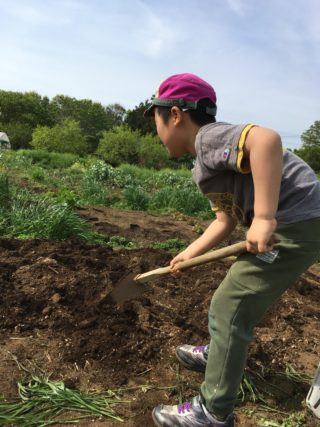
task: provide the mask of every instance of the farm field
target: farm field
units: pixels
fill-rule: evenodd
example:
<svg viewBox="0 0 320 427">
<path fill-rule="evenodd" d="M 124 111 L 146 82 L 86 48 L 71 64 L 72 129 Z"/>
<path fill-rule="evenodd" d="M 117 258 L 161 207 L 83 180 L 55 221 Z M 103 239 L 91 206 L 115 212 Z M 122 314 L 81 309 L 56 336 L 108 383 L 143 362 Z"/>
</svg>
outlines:
<svg viewBox="0 0 320 427">
<path fill-rule="evenodd" d="M 153 426 L 150 414 L 153 406 L 160 402 L 175 402 L 179 397 L 187 398 L 194 394 L 202 379 L 201 375 L 178 368 L 174 357 L 174 347 L 181 343 L 204 344 L 207 340 L 206 314 L 213 290 L 218 286 L 231 261 L 222 261 L 200 267 L 176 277 L 171 276 L 155 280 L 141 298 L 115 305 L 105 302 L 108 293 L 119 280 L 131 271 L 138 273 L 167 264 L 171 257 L 170 253 L 156 249 L 116 250 L 73 242 L 39 240 L 0 239 L 1 299 L 0 298 L 1 330 L 0 394 L 8 396 L 16 394 L 16 384 L 25 374 L 12 357 L 14 355 L 23 366 L 38 366 L 55 380 L 62 380 L 70 388 L 89 390 L 112 390 L 122 389 L 125 400 L 130 400 L 130 404 L 119 404 L 115 412 L 124 416 L 126 426 Z M 285 367 L 289 365 L 301 373 L 312 375 L 318 362 L 318 335 L 320 285 L 318 278 L 319 266 L 314 266 L 290 289 L 265 317 L 258 328 L 248 361 L 249 372 L 261 372 L 262 366 L 275 372 L 285 372 Z M 136 239 L 146 243 L 171 238 L 187 239 L 197 237 L 188 222 L 131 211 L 113 211 L 109 208 L 93 208 L 81 211 L 96 226 L 107 231 L 112 229 L 131 240 L 134 232 Z M 279 421 L 287 417 L 283 413 L 294 414 L 305 410 L 301 402 L 309 387 L 299 382 L 290 381 L 289 375 L 278 378 L 274 373 L 268 379 L 274 386 L 271 408 L 280 412 L 271 415 L 279 424 L 261 424 L 261 425 L 282 425 Z M 260 405 L 248 401 L 239 406 L 240 426 L 258 426 L 256 419 L 270 419 L 267 409 L 265 414 L 258 412 L 254 415 Z M 79 426 L 114 426 L 120 423 L 106 420 L 82 421 Z M 291 425 L 317 426 L 316 420 L 311 415 L 304 418 L 304 423 Z"/>
<path fill-rule="evenodd" d="M 165 276 L 151 282 L 141 297 L 116 304 L 111 303 L 107 296 L 120 280 L 131 272 L 140 273 L 168 264 L 178 247 L 192 241 L 211 221 L 173 211 L 162 213 L 74 202 L 75 190 L 69 187 L 53 194 L 53 198 L 63 195 L 72 201 L 73 209 L 100 239 L 100 244 L 90 239 L 69 238 L 65 240 L 30 236 L 26 231 L 35 234 L 34 230 L 18 228 L 18 237 L 3 235 L 0 239 L 0 398 L 0 425 L 49 426 L 45 421 L 5 422 L 3 416 L 5 405 L 13 402 L 13 397 L 18 395 L 17 382 L 26 383 L 37 376 L 63 382 L 68 389 L 80 390 L 84 393 L 108 393 L 116 403 L 113 407 L 114 415 L 122 418 L 122 423 L 111 418 L 91 415 L 81 419 L 84 413 L 67 411 L 58 416 L 56 425 L 65 426 L 78 417 L 78 426 L 103 426 L 152 427 L 151 410 L 159 403 L 177 403 L 195 396 L 204 376 L 179 368 L 174 355 L 175 347 L 183 342 L 198 345 L 208 343 L 207 313 L 212 295 L 230 267 L 232 260 L 220 261 L 195 268 L 178 276 Z M 250 348 L 246 373 L 239 395 L 237 427 L 318 427 L 319 422 L 306 407 L 304 402 L 319 359 L 319 334 L 320 264 L 315 264 L 282 297 L 269 311 L 257 327 L 254 341 Z M 48 171 L 37 168 L 37 177 L 42 176 L 33 190 L 35 194 L 49 193 L 43 182 L 53 183 L 52 178 L 42 178 Z M 36 182 L 20 176 L 21 169 L 6 169 L 11 180 L 16 179 L 29 190 Z M 226 245 L 243 239 L 243 231 L 238 228 Z"/>
</svg>

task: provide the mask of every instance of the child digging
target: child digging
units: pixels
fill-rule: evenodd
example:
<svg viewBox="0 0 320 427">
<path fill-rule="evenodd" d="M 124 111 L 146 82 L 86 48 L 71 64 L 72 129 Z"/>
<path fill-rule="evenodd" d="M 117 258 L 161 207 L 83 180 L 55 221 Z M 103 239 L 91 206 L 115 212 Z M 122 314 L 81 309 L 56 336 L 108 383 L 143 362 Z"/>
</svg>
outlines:
<svg viewBox="0 0 320 427">
<path fill-rule="evenodd" d="M 172 270 L 177 270 L 180 262 L 202 254 L 219 244 L 233 231 L 238 221 L 248 228 L 246 239 L 247 252 L 239 256 L 214 294 L 209 311 L 208 327 L 211 339 L 209 345 L 196 347 L 181 345 L 176 350 L 176 355 L 181 364 L 190 369 L 205 372 L 205 378 L 198 395 L 190 402 L 172 406 L 160 405 L 153 410 L 153 420 L 158 427 L 199 427 L 204 426 L 219 427 L 234 427 L 233 411 L 246 360 L 248 346 L 252 340 L 254 328 L 268 308 L 288 288 L 293 285 L 298 276 L 320 258 L 320 184 L 314 172 L 305 162 L 289 151 L 283 151 L 280 137 L 275 131 L 252 124 L 235 125 L 216 121 L 216 95 L 212 86 L 193 74 L 178 74 L 167 78 L 160 85 L 150 107 L 144 114 L 154 116 L 158 135 L 172 157 L 179 157 L 189 152 L 196 157 L 192 176 L 200 190 L 208 197 L 216 218 L 201 236 L 171 261 Z M 260 259 L 257 254 L 275 250 L 273 259 Z M 278 238 L 274 242 L 275 232 Z"/>
</svg>

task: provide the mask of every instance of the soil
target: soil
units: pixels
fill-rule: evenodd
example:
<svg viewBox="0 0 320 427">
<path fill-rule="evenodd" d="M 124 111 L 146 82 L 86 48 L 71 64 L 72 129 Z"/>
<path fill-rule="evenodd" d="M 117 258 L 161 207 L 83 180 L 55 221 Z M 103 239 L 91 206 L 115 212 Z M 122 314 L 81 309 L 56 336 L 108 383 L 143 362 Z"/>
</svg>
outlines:
<svg viewBox="0 0 320 427">
<path fill-rule="evenodd" d="M 230 267 L 232 260 L 219 261 L 192 269 L 178 276 L 164 276 L 151 282 L 142 296 L 119 304 L 112 304 L 107 296 L 120 280 L 130 273 L 140 273 L 168 264 L 172 256 L 169 252 L 147 248 L 131 250 L 116 250 L 70 241 L 27 240 L 0 239 L 0 395 L 17 395 L 17 383 L 25 374 L 20 365 L 37 367 L 45 371 L 54 380 L 63 380 L 68 387 L 84 390 L 126 389 L 124 396 L 132 402 L 126 406 L 120 405 L 114 409 L 125 417 L 124 425 L 130 427 L 152 427 L 151 410 L 158 403 L 177 403 L 177 390 L 163 388 L 178 385 L 186 398 L 194 395 L 203 378 L 202 374 L 179 370 L 174 355 L 175 347 L 183 342 L 197 345 L 208 342 L 207 313 L 212 295 Z M 253 372 L 261 372 L 261 368 L 283 371 L 288 364 L 301 373 L 313 376 L 319 360 L 320 268 L 318 264 L 308 270 L 271 308 L 256 329 L 256 335 L 249 352 L 248 369 Z M 190 242 L 198 236 L 197 232 L 209 223 L 187 218 L 175 218 L 99 207 L 81 210 L 81 215 L 91 222 L 96 229 L 110 236 L 119 235 L 145 246 L 174 238 Z M 307 411 L 303 400 L 310 386 L 298 390 L 284 377 L 270 379 L 278 384 L 274 396 L 275 407 L 280 411 Z M 252 406 L 249 402 L 238 407 L 238 426 L 257 426 L 255 418 L 248 415 Z M 114 426 L 120 424 L 107 420 L 89 419 L 77 425 L 84 426 Z M 305 426 L 317 427 L 318 421 L 309 412 Z M 240 230 L 226 244 L 235 242 L 244 236 Z M 151 385 L 150 390 L 146 392 L 142 385 Z M 272 413 L 273 420 L 278 418 Z"/>
</svg>

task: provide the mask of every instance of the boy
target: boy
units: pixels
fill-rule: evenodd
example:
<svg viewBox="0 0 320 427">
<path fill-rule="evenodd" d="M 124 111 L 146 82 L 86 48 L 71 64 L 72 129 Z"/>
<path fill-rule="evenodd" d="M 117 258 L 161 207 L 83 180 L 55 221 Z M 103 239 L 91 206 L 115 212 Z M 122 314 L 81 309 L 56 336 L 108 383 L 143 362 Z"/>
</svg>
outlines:
<svg viewBox="0 0 320 427">
<path fill-rule="evenodd" d="M 267 309 L 286 289 L 292 285 L 300 274 L 320 258 L 320 183 L 311 168 L 291 152 L 283 151 L 280 136 L 272 130 L 250 124 L 233 125 L 216 121 L 216 95 L 214 89 L 206 82 L 193 74 L 179 74 L 170 77 L 161 83 L 149 109 L 144 114 L 154 116 L 158 135 L 172 156 L 177 157 L 190 153 L 196 156 L 193 178 L 199 188 L 209 199 L 216 218 L 201 236 L 171 261 L 172 270 L 178 270 L 179 262 L 200 255 L 217 245 L 231 233 L 239 221 L 248 228 L 246 239 L 248 252 L 238 257 L 214 295 L 209 311 L 209 330 L 211 338 L 209 346 L 192 347 L 188 345 L 178 347 L 176 353 L 179 360 L 184 366 L 197 371 L 205 371 L 205 378 L 199 394 L 190 402 L 174 406 L 159 405 L 153 411 L 153 420 L 158 427 L 199 427 L 204 426 L 219 427 L 234 427 L 233 409 L 245 364 L 248 346 L 253 336 L 253 330 Z M 265 252 L 269 252 L 267 257 L 260 256 Z M 278 241 L 274 242 L 275 231 Z"/>
</svg>

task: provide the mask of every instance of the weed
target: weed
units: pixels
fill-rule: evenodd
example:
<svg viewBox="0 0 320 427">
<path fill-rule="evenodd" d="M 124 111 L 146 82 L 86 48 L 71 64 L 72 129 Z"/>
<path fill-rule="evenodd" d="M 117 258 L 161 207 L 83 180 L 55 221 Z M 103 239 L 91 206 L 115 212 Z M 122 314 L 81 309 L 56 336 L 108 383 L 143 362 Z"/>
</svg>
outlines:
<svg viewBox="0 0 320 427">
<path fill-rule="evenodd" d="M 114 248 L 118 248 L 122 247 L 127 248 L 132 248 L 135 246 L 134 242 L 133 242 L 126 238 L 121 236 L 111 236 L 107 241 L 107 246 Z"/>
<path fill-rule="evenodd" d="M 258 425 L 261 427 L 304 427 L 306 424 L 305 414 L 293 414 L 289 415 L 285 418 L 280 421 L 267 420 L 263 419 L 258 421 Z"/>
<path fill-rule="evenodd" d="M 7 175 L 5 174 L 0 174 L 0 210 L 3 210 L 7 208 L 10 202 L 11 195 L 10 192 L 9 183 L 9 179 Z"/>
<path fill-rule="evenodd" d="M 149 198 L 142 188 L 131 185 L 124 190 L 123 196 L 124 194 L 124 199 L 128 208 L 130 209 L 137 210 L 142 210 L 142 211 L 146 210 L 149 204 Z"/>
<path fill-rule="evenodd" d="M 74 154 L 68 153 L 62 153 L 50 152 L 42 150 L 34 150 L 18 150 L 15 157 L 15 161 L 21 164 L 22 163 L 31 165 L 32 164 L 36 164 L 46 169 L 64 169 L 69 167 L 76 162 L 79 161 L 79 156 Z"/>
<path fill-rule="evenodd" d="M 31 169 L 31 175 L 32 179 L 39 182 L 43 182 L 45 180 L 45 176 L 46 176 L 45 172 L 42 167 L 34 166 Z"/>
<path fill-rule="evenodd" d="M 163 242 L 157 243 L 151 246 L 155 249 L 160 249 L 169 251 L 178 252 L 186 248 L 187 246 L 186 242 L 182 241 L 178 239 L 170 239 Z"/>
<path fill-rule="evenodd" d="M 85 175 L 80 183 L 80 187 L 79 191 L 80 195 L 80 199 L 83 204 L 90 205 L 100 205 L 107 206 L 111 204 L 107 195 L 107 189 L 105 185 L 99 181 L 97 181 L 94 177 L 89 175 Z"/>
</svg>

